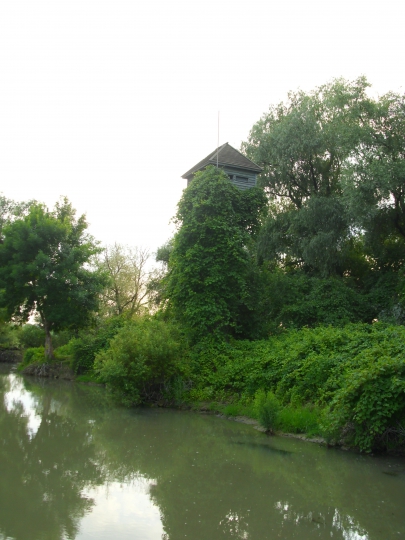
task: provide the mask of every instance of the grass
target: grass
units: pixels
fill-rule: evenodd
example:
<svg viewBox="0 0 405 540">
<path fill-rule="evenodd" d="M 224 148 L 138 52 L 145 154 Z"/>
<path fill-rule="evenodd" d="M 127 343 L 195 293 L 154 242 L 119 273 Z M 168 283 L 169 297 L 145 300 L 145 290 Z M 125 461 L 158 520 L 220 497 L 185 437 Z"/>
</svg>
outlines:
<svg viewBox="0 0 405 540">
<path fill-rule="evenodd" d="M 321 414 L 321 410 L 313 405 L 300 405 L 294 406 L 290 404 L 285 406 L 280 406 L 276 413 L 274 421 L 274 428 L 278 431 L 287 433 L 304 434 L 311 436 L 322 436 L 322 431 L 320 427 Z M 223 403 L 219 401 L 210 401 L 207 408 L 214 413 L 219 413 L 229 417 L 244 416 L 260 421 L 260 417 L 257 406 L 254 402 L 249 403 L 236 401 L 231 403 Z M 191 406 L 195 410 L 200 410 L 202 402 L 194 401 Z"/>
<path fill-rule="evenodd" d="M 279 410 L 277 417 L 276 424 L 278 430 L 288 433 L 299 433 L 311 435 L 322 435 L 321 430 L 319 426 L 320 422 L 321 413 L 319 409 L 313 406 L 304 406 L 294 407 L 289 405 Z"/>
<path fill-rule="evenodd" d="M 236 404 L 229 404 L 224 407 L 222 411 L 226 416 L 238 416 L 242 415 L 240 405 Z"/>
</svg>

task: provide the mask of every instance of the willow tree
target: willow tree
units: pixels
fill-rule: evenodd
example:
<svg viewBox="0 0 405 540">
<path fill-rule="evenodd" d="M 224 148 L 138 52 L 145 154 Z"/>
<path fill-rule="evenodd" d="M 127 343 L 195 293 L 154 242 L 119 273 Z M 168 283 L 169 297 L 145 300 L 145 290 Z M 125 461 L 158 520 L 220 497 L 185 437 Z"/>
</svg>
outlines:
<svg viewBox="0 0 405 540">
<path fill-rule="evenodd" d="M 362 320 L 375 319 L 387 319 L 387 313 L 395 313 L 389 320 L 405 321 L 405 284 L 404 271 L 405 255 L 405 100 L 403 95 L 392 93 L 373 99 L 367 95 L 368 82 L 362 77 L 354 81 L 336 79 L 309 92 L 298 91 L 290 93 L 286 101 L 271 107 L 252 128 L 248 139 L 242 146 L 243 152 L 263 169 L 258 181 L 271 199 L 269 216 L 263 226 L 257 243 L 259 258 L 289 278 L 295 275 L 307 283 L 332 278 L 336 284 L 343 283 L 368 299 L 367 313 Z M 302 304 L 311 296 L 308 291 L 294 305 Z M 333 294 L 336 298 L 343 290 L 339 285 Z M 353 298 L 350 290 L 346 300 Z M 317 284 L 314 290 L 320 290 Z"/>
<path fill-rule="evenodd" d="M 398 270 L 405 263 L 405 100 L 405 96 L 391 92 L 371 102 L 370 118 L 368 126 L 368 136 L 357 149 L 355 157 L 346 171 L 345 178 L 346 199 L 355 225 L 365 231 L 366 248 L 379 267 L 388 266 Z"/>
<path fill-rule="evenodd" d="M 87 225 L 85 216 L 75 218 L 75 211 L 67 199 L 56 204 L 54 210 L 50 211 L 40 204 L 35 204 L 30 207 L 28 214 L 5 226 L 3 230 L 3 242 L 0 246 L 0 306 L 5 308 L 8 317 L 16 321 L 25 322 L 33 313 L 39 313 L 45 332 L 45 356 L 52 359 L 53 353 L 51 332 L 69 328 L 77 328 L 86 324 L 89 320 L 91 312 L 97 308 L 99 296 L 105 281 L 103 274 L 90 270 L 89 263 L 93 256 L 100 251 L 93 238 L 86 233 Z"/>
<path fill-rule="evenodd" d="M 290 93 L 287 101 L 271 107 L 253 127 L 247 140 L 241 147 L 247 156 L 264 169 L 258 180 L 273 202 L 272 211 L 262 231 L 258 251 L 264 259 L 277 260 L 282 265 L 289 265 L 294 268 L 304 268 L 312 274 L 326 276 L 335 274 L 342 275 L 355 250 L 353 243 L 351 223 L 343 198 L 342 172 L 354 157 L 358 148 L 368 136 L 371 102 L 366 93 L 368 84 L 364 77 L 353 82 L 337 79 L 308 93 L 301 91 Z"/>
</svg>

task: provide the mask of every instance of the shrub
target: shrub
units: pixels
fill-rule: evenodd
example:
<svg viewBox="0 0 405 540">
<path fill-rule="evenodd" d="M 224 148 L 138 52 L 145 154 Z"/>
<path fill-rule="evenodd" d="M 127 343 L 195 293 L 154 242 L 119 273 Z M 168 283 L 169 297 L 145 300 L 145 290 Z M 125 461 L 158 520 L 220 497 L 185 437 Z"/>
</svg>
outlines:
<svg viewBox="0 0 405 540">
<path fill-rule="evenodd" d="M 178 374 L 180 375 L 174 375 L 169 381 L 165 380 L 165 389 L 164 394 L 166 399 L 175 404 L 178 405 L 182 403 L 189 397 L 190 385 L 190 381 L 183 376 L 184 375 Z"/>
<path fill-rule="evenodd" d="M 223 414 L 227 416 L 238 416 L 240 413 L 240 406 L 237 404 L 229 404 L 225 406 L 223 410 Z"/>
<path fill-rule="evenodd" d="M 265 340 L 253 342 L 235 341 L 214 344 L 207 341 L 194 347 L 190 353 L 190 363 L 194 385 L 190 393 L 191 398 L 217 400 L 237 395 L 240 400 L 250 400 L 256 393 L 256 401 L 265 403 L 264 397 L 271 390 L 283 405 L 283 410 L 278 413 L 279 428 L 288 431 L 318 432 L 321 428 L 329 438 L 345 439 L 365 451 L 404 444 L 403 429 L 405 422 L 405 327 L 376 324 L 351 324 L 344 327 L 318 327 L 313 329 L 289 330 Z M 262 424 L 271 426 L 271 419 L 266 420 L 266 407 L 262 407 Z M 319 410 L 328 410 L 321 423 Z"/>
<path fill-rule="evenodd" d="M 135 404 L 160 398 L 163 394 L 165 383 L 179 373 L 179 359 L 181 347 L 181 339 L 176 329 L 171 325 L 155 319 L 143 318 L 143 319 L 129 323 L 118 331 L 115 337 L 111 340 L 109 348 L 97 353 L 95 361 L 95 370 L 99 375 L 101 381 L 106 383 L 118 401 L 127 404 Z"/>
<path fill-rule="evenodd" d="M 263 390 L 259 390 L 256 394 L 254 400 L 254 409 L 256 413 L 258 419 L 261 425 L 268 431 L 273 432 L 276 428 L 278 416 L 280 409 L 280 404 L 275 395 L 271 392 L 267 392 L 267 393 Z"/>
<path fill-rule="evenodd" d="M 45 350 L 43 346 L 39 347 L 34 347 L 26 349 L 24 353 L 23 359 L 22 366 L 26 366 L 30 364 L 37 363 L 45 363 L 46 360 L 45 355 Z"/>
<path fill-rule="evenodd" d="M 325 424 L 326 431 L 332 436 L 342 436 L 351 443 L 355 444 L 363 451 L 369 452 L 374 449 L 387 449 L 390 445 L 390 433 L 395 434 L 395 427 L 401 428 L 405 418 L 405 343 L 386 343 L 384 347 L 377 345 L 362 353 L 361 366 L 356 369 L 348 369 L 344 379 L 344 383 L 336 392 L 331 402 L 328 415 Z"/>
<path fill-rule="evenodd" d="M 66 344 L 61 346 L 60 346 L 54 350 L 54 355 L 55 359 L 62 361 L 65 360 L 70 360 L 72 356 L 73 352 L 73 344 L 74 343 L 70 342 Z"/>
<path fill-rule="evenodd" d="M 278 417 L 278 428 L 284 432 L 289 433 L 303 433 L 315 435 L 321 433 L 320 427 L 319 427 L 321 415 L 320 410 L 315 407 L 308 405 L 307 406 L 295 407 L 290 405 L 280 410 Z"/>
<path fill-rule="evenodd" d="M 97 353 L 108 348 L 111 339 L 116 335 L 118 331 L 124 324 L 124 319 L 119 317 L 115 317 L 105 321 L 96 328 L 89 330 L 83 331 L 78 338 L 72 339 L 70 343 L 71 348 L 72 360 L 71 366 L 76 374 L 83 374 L 93 369 L 95 357 Z"/>
</svg>

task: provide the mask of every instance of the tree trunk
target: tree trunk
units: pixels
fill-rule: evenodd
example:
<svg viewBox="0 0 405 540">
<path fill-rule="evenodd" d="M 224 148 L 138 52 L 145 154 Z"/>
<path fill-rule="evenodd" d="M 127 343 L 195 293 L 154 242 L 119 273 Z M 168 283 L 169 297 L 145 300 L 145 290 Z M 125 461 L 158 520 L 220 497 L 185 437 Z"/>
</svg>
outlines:
<svg viewBox="0 0 405 540">
<path fill-rule="evenodd" d="M 53 351 L 52 340 L 50 332 L 50 329 L 48 321 L 44 320 L 43 319 L 43 323 L 45 332 L 45 357 L 48 361 L 53 359 Z"/>
</svg>

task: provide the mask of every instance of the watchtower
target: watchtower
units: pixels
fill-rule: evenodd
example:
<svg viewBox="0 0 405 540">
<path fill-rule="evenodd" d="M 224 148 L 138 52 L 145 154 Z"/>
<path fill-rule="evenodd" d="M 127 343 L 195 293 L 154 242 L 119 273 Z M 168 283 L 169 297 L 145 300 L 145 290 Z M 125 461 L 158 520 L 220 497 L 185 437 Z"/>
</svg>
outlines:
<svg viewBox="0 0 405 540">
<path fill-rule="evenodd" d="M 223 170 L 228 176 L 232 184 L 241 190 L 245 190 L 256 186 L 256 177 L 262 170 L 261 168 L 227 143 L 225 143 L 198 163 L 183 175 L 182 178 L 187 179 L 187 187 L 192 180 L 195 173 L 203 169 L 209 165 L 217 166 Z"/>
</svg>

